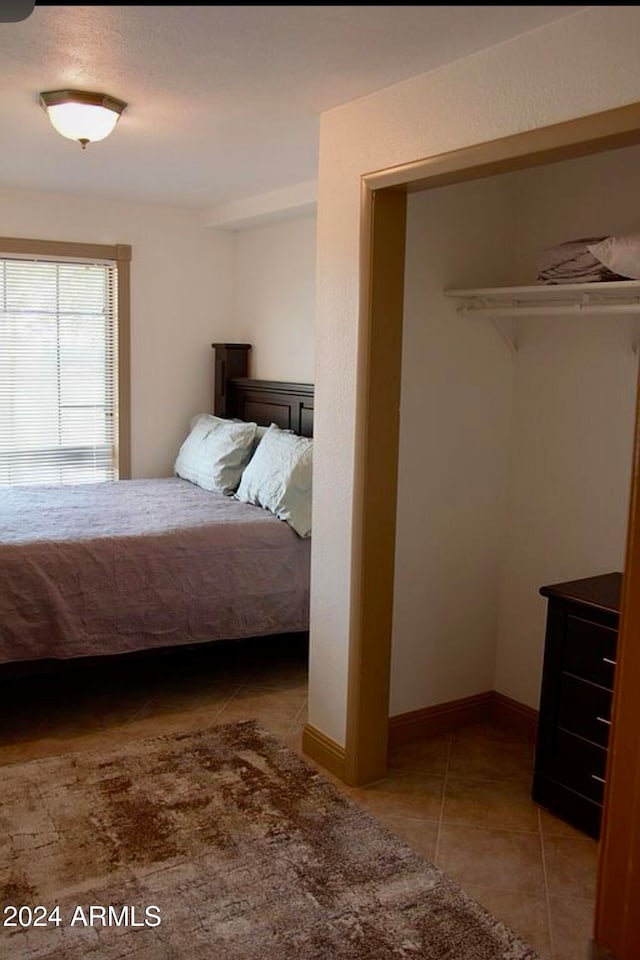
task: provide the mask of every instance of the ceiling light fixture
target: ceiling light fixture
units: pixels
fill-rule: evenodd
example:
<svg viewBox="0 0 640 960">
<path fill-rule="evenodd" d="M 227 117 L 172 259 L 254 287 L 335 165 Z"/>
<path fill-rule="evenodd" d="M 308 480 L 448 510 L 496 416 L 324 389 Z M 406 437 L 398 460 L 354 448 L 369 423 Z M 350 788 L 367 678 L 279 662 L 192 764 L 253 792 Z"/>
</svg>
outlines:
<svg viewBox="0 0 640 960">
<path fill-rule="evenodd" d="M 87 143 L 103 140 L 112 132 L 120 116 L 126 107 L 126 103 L 114 97 L 101 93 L 73 90 L 59 90 L 40 93 L 40 104 L 48 115 L 53 126 L 62 136 L 79 142 L 84 150 Z"/>
</svg>

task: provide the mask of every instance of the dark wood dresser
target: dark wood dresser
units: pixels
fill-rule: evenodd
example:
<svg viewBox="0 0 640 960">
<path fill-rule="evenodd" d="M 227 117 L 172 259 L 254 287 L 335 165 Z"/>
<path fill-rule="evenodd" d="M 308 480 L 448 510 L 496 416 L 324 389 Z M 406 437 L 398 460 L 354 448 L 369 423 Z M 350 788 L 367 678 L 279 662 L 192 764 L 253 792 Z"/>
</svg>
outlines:
<svg viewBox="0 0 640 960">
<path fill-rule="evenodd" d="M 540 594 L 548 599 L 545 650 L 532 796 L 535 802 L 595 838 L 599 836 L 610 724 L 622 579 L 622 574 L 617 572 L 589 578 L 541 587 Z"/>
</svg>

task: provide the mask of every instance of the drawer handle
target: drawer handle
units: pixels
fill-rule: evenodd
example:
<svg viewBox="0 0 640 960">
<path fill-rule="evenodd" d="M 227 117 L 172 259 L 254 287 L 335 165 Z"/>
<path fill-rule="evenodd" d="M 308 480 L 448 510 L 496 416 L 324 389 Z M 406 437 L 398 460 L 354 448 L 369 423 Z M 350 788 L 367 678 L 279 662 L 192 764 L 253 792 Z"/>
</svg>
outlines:
<svg viewBox="0 0 640 960">
<path fill-rule="evenodd" d="M 606 780 L 597 775 L 593 774 L 591 774 L 591 778 L 598 782 L 602 784 L 605 784 Z"/>
<path fill-rule="evenodd" d="M 610 665 L 614 666 L 616 665 L 616 661 L 606 657 L 602 657 L 603 662 L 604 662 Z"/>
<path fill-rule="evenodd" d="M 596 716 L 596 720 L 608 726 L 612 725 L 611 724 L 611 721 L 605 718 L 598 716 Z"/>
</svg>

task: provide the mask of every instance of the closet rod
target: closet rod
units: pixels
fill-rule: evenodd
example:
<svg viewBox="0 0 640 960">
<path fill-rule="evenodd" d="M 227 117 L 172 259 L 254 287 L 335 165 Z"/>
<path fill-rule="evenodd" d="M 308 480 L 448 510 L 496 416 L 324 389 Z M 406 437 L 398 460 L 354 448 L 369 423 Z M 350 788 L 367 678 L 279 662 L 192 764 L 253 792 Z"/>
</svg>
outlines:
<svg viewBox="0 0 640 960">
<path fill-rule="evenodd" d="M 594 315 L 625 314 L 635 314 L 640 316 L 640 302 L 632 304 L 580 304 L 543 306 L 539 305 L 529 305 L 522 303 L 509 306 L 459 306 L 457 312 L 462 315 L 475 314 L 496 317 L 533 316 L 560 316 L 589 314 Z"/>
</svg>

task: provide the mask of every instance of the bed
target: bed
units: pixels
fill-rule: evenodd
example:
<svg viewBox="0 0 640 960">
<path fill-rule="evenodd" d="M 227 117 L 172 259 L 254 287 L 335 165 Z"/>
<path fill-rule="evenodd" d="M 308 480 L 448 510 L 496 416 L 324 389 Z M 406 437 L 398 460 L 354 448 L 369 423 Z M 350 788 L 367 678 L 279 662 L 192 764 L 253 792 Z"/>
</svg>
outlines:
<svg viewBox="0 0 640 960">
<path fill-rule="evenodd" d="M 109 655 L 184 644 L 307 631 L 308 627 L 310 542 L 266 510 L 199 487 L 186 480 L 175 477 L 70 486 L 0 487 L 0 663 Z M 278 426 L 310 438 L 313 428 L 313 386 L 247 379 L 246 375 L 248 345 L 216 344 L 215 416 Z"/>
</svg>

